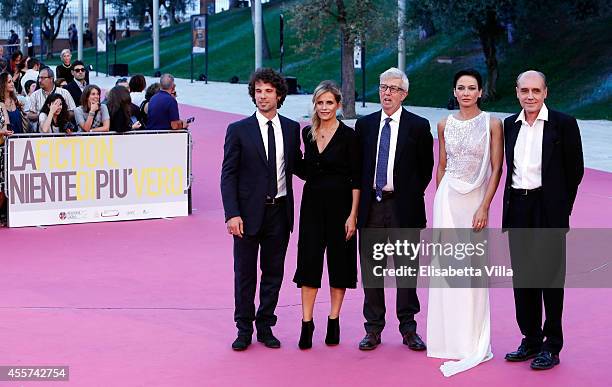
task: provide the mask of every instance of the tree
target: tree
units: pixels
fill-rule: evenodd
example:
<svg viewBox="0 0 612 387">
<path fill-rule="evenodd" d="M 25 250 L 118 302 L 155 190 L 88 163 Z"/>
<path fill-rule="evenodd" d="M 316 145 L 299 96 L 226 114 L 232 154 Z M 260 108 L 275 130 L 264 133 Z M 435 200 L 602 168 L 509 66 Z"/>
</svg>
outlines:
<svg viewBox="0 0 612 387">
<path fill-rule="evenodd" d="M 53 49 L 53 43 L 56 39 L 59 33 L 64 14 L 69 0 L 47 0 L 39 7 L 36 0 L 0 0 L 0 10 L 6 19 L 15 21 L 21 26 L 25 28 L 29 28 L 33 22 L 36 15 L 41 15 L 42 19 L 42 29 L 49 32 L 47 39 L 48 43 L 47 48 L 47 55 L 52 57 Z"/>
<path fill-rule="evenodd" d="M 36 0 L 0 0 L 0 11 L 7 20 L 15 21 L 20 26 L 28 29 L 33 22 L 35 13 Z"/>
<path fill-rule="evenodd" d="M 397 2 L 366 0 L 304 0 L 293 5 L 289 10 L 290 17 L 288 23 L 291 28 L 296 31 L 296 39 L 300 43 L 295 49 L 300 52 L 316 53 L 320 54 L 323 42 L 331 36 L 335 37 L 340 31 L 340 44 L 342 48 L 341 64 L 342 75 L 343 110 L 345 118 L 352 118 L 356 117 L 355 106 L 355 74 L 353 60 L 355 41 L 359 38 L 363 44 L 367 46 L 367 41 L 383 33 L 387 33 L 392 40 L 396 40 L 397 32 L 396 22 L 389 28 L 388 10 L 392 9 L 389 3 L 397 5 Z M 395 16 L 392 20 L 396 20 Z"/>
<path fill-rule="evenodd" d="M 153 0 L 106 0 L 106 3 L 111 5 L 116 9 L 121 11 L 117 18 L 120 23 L 127 19 L 138 20 L 140 29 L 144 27 L 146 16 L 149 15 L 149 19 L 152 20 Z M 185 12 L 196 0 L 159 0 L 160 9 L 163 7 L 170 16 L 171 22 L 174 25 L 177 21 L 177 14 Z"/>
<path fill-rule="evenodd" d="M 479 39 L 487 70 L 487 75 L 482 98 L 489 99 L 495 99 L 497 94 L 496 85 L 499 74 L 497 56 L 497 42 L 504 32 L 505 28 L 501 21 L 505 19 L 507 14 L 511 13 L 514 8 L 516 1 L 508 0 L 411 0 L 412 6 L 420 11 L 414 15 L 430 15 L 436 26 L 446 32 L 457 32 L 467 30 L 475 34 Z"/>
<path fill-rule="evenodd" d="M 499 41 L 506 31 L 507 26 L 511 25 L 517 31 L 517 35 L 525 37 L 534 29 L 554 28 L 555 23 L 562 22 L 572 24 L 592 17 L 603 16 L 612 12 L 610 6 L 611 0 L 541 0 L 537 1 L 523 0 L 411 0 L 409 7 L 420 10 L 412 13 L 412 21 L 419 23 L 415 15 L 423 15 L 425 11 L 430 13 L 436 27 L 447 33 L 455 33 L 467 30 L 476 35 L 479 39 L 487 70 L 487 74 L 483 97 L 487 99 L 496 99 L 497 95 L 496 85 L 499 73 L 497 54 Z"/>
<path fill-rule="evenodd" d="M 53 44 L 59 33 L 65 10 L 68 4 L 68 0 L 60 0 L 56 1 L 46 0 L 45 4 L 41 7 L 42 23 L 42 29 L 49 32 L 48 38 L 47 57 L 52 57 L 53 53 Z"/>
</svg>

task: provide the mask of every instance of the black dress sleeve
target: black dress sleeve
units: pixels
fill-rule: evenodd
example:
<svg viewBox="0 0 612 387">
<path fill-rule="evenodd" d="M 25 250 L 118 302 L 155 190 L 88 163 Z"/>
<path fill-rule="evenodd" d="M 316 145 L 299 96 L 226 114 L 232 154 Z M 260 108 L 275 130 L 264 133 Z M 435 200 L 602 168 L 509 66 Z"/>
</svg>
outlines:
<svg viewBox="0 0 612 387">
<path fill-rule="evenodd" d="M 357 133 L 350 127 L 346 126 L 346 130 L 349 138 L 348 143 L 349 163 L 351 182 L 351 189 L 360 189 L 361 185 L 361 177 L 362 159 L 360 142 Z"/>
</svg>

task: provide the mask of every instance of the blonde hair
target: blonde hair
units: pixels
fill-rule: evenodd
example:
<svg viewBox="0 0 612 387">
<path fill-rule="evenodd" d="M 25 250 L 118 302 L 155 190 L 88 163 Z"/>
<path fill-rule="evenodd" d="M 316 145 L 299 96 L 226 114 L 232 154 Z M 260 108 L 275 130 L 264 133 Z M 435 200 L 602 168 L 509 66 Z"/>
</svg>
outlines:
<svg viewBox="0 0 612 387">
<path fill-rule="evenodd" d="M 329 80 L 325 80 L 318 85 L 314 91 L 312 99 L 313 107 L 312 106 L 311 119 L 312 123 L 311 127 L 309 131 L 309 136 L 312 142 L 315 142 L 317 137 L 317 132 L 320 126 L 321 121 L 316 111 L 316 102 L 319 97 L 324 94 L 328 92 L 333 94 L 337 103 L 342 103 L 342 94 L 340 89 L 334 82 Z"/>
</svg>

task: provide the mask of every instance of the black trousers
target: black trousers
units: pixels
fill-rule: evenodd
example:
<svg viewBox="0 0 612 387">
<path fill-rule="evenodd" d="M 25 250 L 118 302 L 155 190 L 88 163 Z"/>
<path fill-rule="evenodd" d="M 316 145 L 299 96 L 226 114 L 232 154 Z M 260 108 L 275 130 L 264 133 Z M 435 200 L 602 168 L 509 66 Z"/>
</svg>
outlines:
<svg viewBox="0 0 612 387">
<path fill-rule="evenodd" d="M 399 330 L 402 335 L 408 332 L 416 332 L 417 326 L 414 316 L 420 311 L 420 305 L 416 290 L 416 279 L 411 287 L 405 283 L 398 283 L 396 299 L 396 312 L 399 323 Z M 363 312 L 366 321 L 364 325 L 366 332 L 371 333 L 381 333 L 385 326 L 385 317 L 386 311 L 384 286 L 382 282 L 380 287 L 364 287 L 365 294 Z M 393 196 L 389 198 L 384 198 L 380 203 L 373 199 L 368 218 L 366 222 L 366 228 L 399 228 L 399 220 L 396 213 L 394 201 L 397 200 Z M 390 241 L 399 237 L 399 233 L 390 231 L 388 235 Z M 397 268 L 399 263 L 396 259 L 394 263 Z M 386 265 L 386 261 L 381 261 L 381 265 Z M 418 234 L 415 239 L 418 241 Z M 416 262 L 418 266 L 418 259 Z"/>
<path fill-rule="evenodd" d="M 565 233 L 558 230 L 550 229 L 543 209 L 541 191 L 524 196 L 512 193 L 508 210 L 509 220 L 509 236 L 511 257 L 514 276 L 514 297 L 517 323 L 524 337 L 522 344 L 532 348 L 537 348 L 557 354 L 561 351 L 563 344 L 562 318 L 564 291 L 563 287 L 565 275 Z M 543 304 L 544 305 L 545 321 L 542 329 Z"/>
<path fill-rule="evenodd" d="M 284 202 L 278 204 L 266 206 L 262 227 L 256 235 L 245 235 L 241 238 L 234 236 L 235 309 L 234 318 L 239 334 L 252 336 L 254 320 L 258 333 L 266 334 L 276 323 L 277 319 L 275 311 L 283 278 L 285 257 L 289 239 L 289 230 L 286 207 L 293 204 Z M 255 297 L 257 282 L 257 264 L 258 252 L 260 252 L 260 267 L 261 271 L 259 307 L 255 313 Z"/>
</svg>

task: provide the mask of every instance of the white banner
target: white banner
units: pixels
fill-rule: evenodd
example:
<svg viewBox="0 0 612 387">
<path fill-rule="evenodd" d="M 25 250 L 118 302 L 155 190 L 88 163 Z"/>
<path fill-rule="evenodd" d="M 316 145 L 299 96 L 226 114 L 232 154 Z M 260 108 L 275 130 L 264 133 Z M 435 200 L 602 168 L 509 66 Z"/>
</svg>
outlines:
<svg viewBox="0 0 612 387">
<path fill-rule="evenodd" d="M 32 137 L 8 137 L 7 173 L 8 217 L 9 227 L 95 222 L 187 216 L 188 207 L 189 165 L 188 156 L 189 136 L 188 132 L 146 133 L 114 135 L 82 135 L 72 136 L 52 135 Z"/>
<path fill-rule="evenodd" d="M 354 51 L 354 68 L 357 69 L 361 69 L 362 67 L 362 51 L 361 42 L 360 38 L 355 40 Z"/>
<path fill-rule="evenodd" d="M 106 52 L 107 40 L 108 36 L 107 31 L 107 20 L 105 19 L 99 19 L 97 23 L 97 34 L 96 32 L 97 40 L 97 52 Z"/>
<path fill-rule="evenodd" d="M 192 33 L 192 54 L 201 54 L 206 53 L 207 47 L 206 43 L 207 25 L 206 19 L 208 15 L 194 15 L 191 17 Z"/>
</svg>

